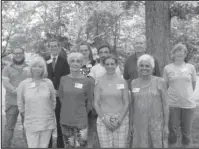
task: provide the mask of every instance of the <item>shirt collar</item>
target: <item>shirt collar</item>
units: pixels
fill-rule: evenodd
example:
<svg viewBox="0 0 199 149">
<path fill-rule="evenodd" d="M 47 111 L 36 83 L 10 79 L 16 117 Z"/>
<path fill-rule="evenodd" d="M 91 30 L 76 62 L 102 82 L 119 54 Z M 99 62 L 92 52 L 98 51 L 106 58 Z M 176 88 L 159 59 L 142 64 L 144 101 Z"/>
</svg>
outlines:
<svg viewBox="0 0 199 149">
<path fill-rule="evenodd" d="M 51 55 L 51 59 L 53 60 L 53 58 L 56 58 L 57 61 L 58 55 L 55 56 Z"/>
</svg>

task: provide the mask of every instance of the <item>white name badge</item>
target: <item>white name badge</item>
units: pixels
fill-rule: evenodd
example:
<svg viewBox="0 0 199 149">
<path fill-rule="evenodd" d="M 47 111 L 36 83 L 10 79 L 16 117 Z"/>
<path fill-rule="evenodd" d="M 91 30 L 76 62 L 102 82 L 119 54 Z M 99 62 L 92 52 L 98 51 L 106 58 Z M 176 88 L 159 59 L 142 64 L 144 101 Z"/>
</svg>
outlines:
<svg viewBox="0 0 199 149">
<path fill-rule="evenodd" d="M 132 91 L 134 93 L 136 93 L 140 91 L 140 88 L 133 88 Z"/>
<path fill-rule="evenodd" d="M 32 88 L 36 87 L 36 84 L 33 82 L 32 84 L 31 82 L 28 88 Z"/>
<path fill-rule="evenodd" d="M 117 84 L 117 88 L 118 90 L 123 89 L 124 89 L 124 84 Z"/>
<path fill-rule="evenodd" d="M 181 72 L 187 72 L 189 70 L 187 68 L 183 68 L 182 67 Z"/>
<path fill-rule="evenodd" d="M 84 84 L 76 83 L 75 84 L 75 88 L 77 88 L 82 89 L 83 85 Z"/>
</svg>

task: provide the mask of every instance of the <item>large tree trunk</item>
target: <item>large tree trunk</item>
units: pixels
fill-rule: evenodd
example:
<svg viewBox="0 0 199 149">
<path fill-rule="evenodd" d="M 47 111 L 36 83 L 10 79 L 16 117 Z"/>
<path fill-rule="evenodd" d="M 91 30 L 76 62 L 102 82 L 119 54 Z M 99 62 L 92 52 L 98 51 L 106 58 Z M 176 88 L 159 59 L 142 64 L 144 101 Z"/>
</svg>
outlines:
<svg viewBox="0 0 199 149">
<path fill-rule="evenodd" d="M 147 48 L 147 52 L 152 55 L 158 60 L 161 74 L 162 74 L 164 66 L 169 62 L 170 41 L 170 22 L 169 3 L 168 1 L 146 1 L 145 10 L 146 16 L 145 14 L 146 24 L 146 38 Z"/>
</svg>

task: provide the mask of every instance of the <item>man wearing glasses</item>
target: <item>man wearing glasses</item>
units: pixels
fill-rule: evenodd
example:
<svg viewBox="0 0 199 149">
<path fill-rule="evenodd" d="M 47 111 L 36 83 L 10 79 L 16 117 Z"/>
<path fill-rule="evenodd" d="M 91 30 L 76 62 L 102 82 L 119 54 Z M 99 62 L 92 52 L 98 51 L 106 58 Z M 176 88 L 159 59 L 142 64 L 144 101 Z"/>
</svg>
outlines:
<svg viewBox="0 0 199 149">
<path fill-rule="evenodd" d="M 12 64 L 9 65 L 4 68 L 2 74 L 2 78 L 3 84 L 5 88 L 6 92 L 5 97 L 5 104 L 6 122 L 4 136 L 3 144 L 2 146 L 6 148 L 7 148 L 11 147 L 12 143 L 13 133 L 14 135 L 14 129 L 17 122 L 17 117 L 18 119 L 19 112 L 17 104 L 17 88 L 20 83 L 28 77 L 27 66 L 27 65 L 25 62 L 25 56 L 24 49 L 22 48 L 15 48 L 12 52 L 12 56 L 13 56 L 12 60 Z M 24 128 L 23 129 L 23 135 L 26 143 L 26 140 Z M 23 126 L 24 119 L 23 115 L 21 115 L 22 123 Z"/>
<path fill-rule="evenodd" d="M 61 49 L 60 43 L 56 40 L 52 40 L 48 42 L 48 48 L 47 46 L 48 51 L 50 54 L 50 58 L 47 62 L 48 78 L 53 82 L 55 90 L 56 90 L 56 106 L 55 113 L 57 124 L 57 147 L 60 148 L 64 148 L 64 144 L 63 141 L 61 128 L 60 123 L 60 117 L 61 103 L 59 98 L 58 97 L 58 91 L 61 77 L 70 73 L 70 69 L 67 60 L 60 55 Z M 52 136 L 49 144 L 49 148 L 52 148 Z"/>
</svg>

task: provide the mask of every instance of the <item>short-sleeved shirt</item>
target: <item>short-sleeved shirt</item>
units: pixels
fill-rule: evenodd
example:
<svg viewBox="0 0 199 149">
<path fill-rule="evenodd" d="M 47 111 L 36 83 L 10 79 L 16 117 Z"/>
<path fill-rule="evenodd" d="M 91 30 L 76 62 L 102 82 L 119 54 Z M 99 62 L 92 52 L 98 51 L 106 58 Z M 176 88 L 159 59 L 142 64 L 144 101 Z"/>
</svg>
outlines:
<svg viewBox="0 0 199 149">
<path fill-rule="evenodd" d="M 61 110 L 60 118 L 60 122 L 62 125 L 75 126 L 79 128 L 86 127 L 87 127 L 88 123 L 86 122 L 88 121 L 87 114 L 87 105 L 85 104 L 91 104 L 93 97 L 92 86 L 90 81 L 89 78 L 75 78 L 68 76 L 63 76 L 60 81 L 59 94 L 60 100 L 62 105 Z"/>
<path fill-rule="evenodd" d="M 14 64 L 11 64 L 7 66 L 3 69 L 2 76 L 3 79 L 9 79 L 9 81 L 13 86 L 17 88 L 20 83 L 28 77 L 28 69 L 27 64 L 24 64 L 21 68 L 21 69 L 16 68 Z M 8 90 L 6 90 L 5 97 L 5 102 L 6 104 L 17 105 L 17 95 Z"/>
<path fill-rule="evenodd" d="M 89 74 L 87 75 L 93 77 L 95 81 L 98 81 L 99 78 L 103 76 L 106 72 L 106 70 L 100 63 L 91 68 L 91 70 Z M 121 76 L 121 72 L 119 66 L 117 66 L 116 70 L 116 74 L 119 76 Z"/>
<path fill-rule="evenodd" d="M 169 85 L 168 89 L 168 93 L 170 98 L 169 104 L 171 107 L 188 108 L 192 108 L 196 107 L 196 105 L 195 101 L 191 99 L 191 97 L 194 91 L 193 89 L 192 82 L 195 82 L 196 80 L 196 70 L 194 66 L 192 64 L 186 63 L 183 66 L 179 67 L 175 66 L 173 63 L 168 65 L 164 68 L 163 76 L 165 80 Z"/>
</svg>

